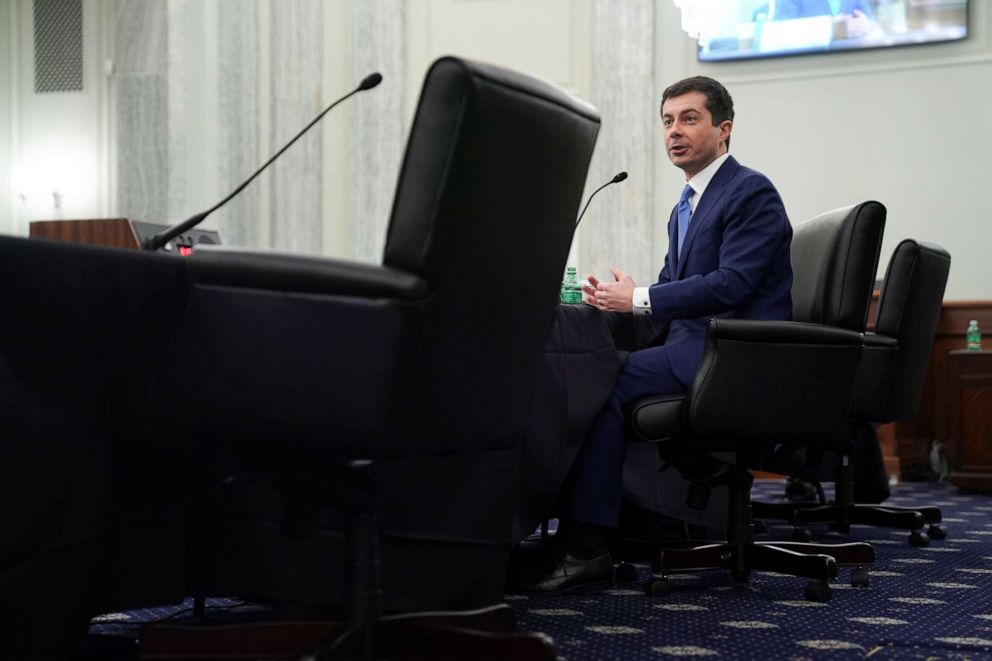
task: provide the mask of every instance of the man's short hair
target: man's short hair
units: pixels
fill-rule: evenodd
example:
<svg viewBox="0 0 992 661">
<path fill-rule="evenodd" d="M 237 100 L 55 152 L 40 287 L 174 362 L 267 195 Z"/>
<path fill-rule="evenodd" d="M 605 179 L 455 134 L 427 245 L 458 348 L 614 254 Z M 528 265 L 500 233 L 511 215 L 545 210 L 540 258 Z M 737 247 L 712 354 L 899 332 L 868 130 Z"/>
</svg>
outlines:
<svg viewBox="0 0 992 661">
<path fill-rule="evenodd" d="M 714 79 L 703 76 L 695 76 L 680 80 L 664 90 L 660 108 L 660 112 L 667 100 L 672 97 L 676 97 L 693 92 L 700 92 L 706 95 L 705 108 L 711 113 L 713 126 L 717 126 L 724 121 L 728 120 L 733 121 L 734 117 L 733 101 L 729 93 L 723 85 Z M 726 141 L 728 150 L 730 140 L 728 136 Z"/>
</svg>

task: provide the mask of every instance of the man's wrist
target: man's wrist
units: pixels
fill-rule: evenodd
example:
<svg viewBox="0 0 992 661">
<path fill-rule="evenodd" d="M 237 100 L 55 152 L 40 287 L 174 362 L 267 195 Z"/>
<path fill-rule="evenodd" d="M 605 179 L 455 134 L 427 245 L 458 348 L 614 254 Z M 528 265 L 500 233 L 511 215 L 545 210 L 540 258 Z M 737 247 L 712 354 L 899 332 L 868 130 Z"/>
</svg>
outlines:
<svg viewBox="0 0 992 661">
<path fill-rule="evenodd" d="M 632 299 L 632 310 L 633 314 L 651 314 L 651 305 L 649 292 L 650 287 L 643 286 L 634 288 Z"/>
</svg>

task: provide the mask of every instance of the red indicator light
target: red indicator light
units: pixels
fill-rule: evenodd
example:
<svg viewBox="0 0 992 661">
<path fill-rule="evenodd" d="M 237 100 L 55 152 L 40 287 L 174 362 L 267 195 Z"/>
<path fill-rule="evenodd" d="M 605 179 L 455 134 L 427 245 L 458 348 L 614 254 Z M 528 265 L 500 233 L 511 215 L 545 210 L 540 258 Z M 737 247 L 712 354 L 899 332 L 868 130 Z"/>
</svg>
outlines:
<svg viewBox="0 0 992 661">
<path fill-rule="evenodd" d="M 193 250 L 191 246 L 178 246 L 178 254 L 183 257 L 189 256 Z"/>
</svg>

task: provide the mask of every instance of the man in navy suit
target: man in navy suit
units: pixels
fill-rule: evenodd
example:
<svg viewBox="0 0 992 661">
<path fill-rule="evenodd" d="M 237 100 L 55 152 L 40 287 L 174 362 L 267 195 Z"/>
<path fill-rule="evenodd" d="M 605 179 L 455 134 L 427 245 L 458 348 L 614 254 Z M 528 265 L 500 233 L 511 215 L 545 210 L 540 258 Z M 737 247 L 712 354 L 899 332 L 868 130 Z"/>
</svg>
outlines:
<svg viewBox="0 0 992 661">
<path fill-rule="evenodd" d="M 723 86 L 711 78 L 693 77 L 681 81 L 664 90 L 661 107 L 665 146 L 669 159 L 686 174 L 686 186 L 668 224 L 669 246 L 657 283 L 641 288 L 620 268 L 612 268 L 612 283 L 591 278 L 585 292 L 590 303 L 605 311 L 651 315 L 665 329 L 660 344 L 630 353 L 609 400 L 596 419 L 578 455 L 563 495 L 563 513 L 559 530 L 561 554 L 557 566 L 525 587 L 537 592 L 558 593 L 604 588 L 612 584 L 612 560 L 607 549 L 607 536 L 618 523 L 626 445 L 621 407 L 640 396 L 686 392 L 702 357 L 707 324 L 713 317 L 776 320 L 791 319 L 791 226 L 778 192 L 764 175 L 743 166 L 728 154 L 734 114 L 732 98 Z M 642 469 L 657 475 L 657 456 Z"/>
</svg>

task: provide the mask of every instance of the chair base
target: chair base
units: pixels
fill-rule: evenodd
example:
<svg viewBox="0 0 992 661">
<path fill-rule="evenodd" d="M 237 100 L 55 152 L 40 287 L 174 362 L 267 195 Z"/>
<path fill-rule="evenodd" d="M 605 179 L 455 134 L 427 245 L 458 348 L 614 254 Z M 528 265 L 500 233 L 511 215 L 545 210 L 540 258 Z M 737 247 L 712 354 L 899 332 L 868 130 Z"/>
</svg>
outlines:
<svg viewBox="0 0 992 661">
<path fill-rule="evenodd" d="M 911 508 L 871 503 L 860 504 L 856 502 L 855 472 L 851 462 L 852 447 L 840 451 L 834 479 L 836 487 L 835 499 L 827 503 L 820 481 L 791 478 L 785 495 L 799 491 L 810 494 L 815 491 L 818 496 L 818 501 L 795 501 L 779 503 L 752 502 L 753 514 L 756 518 L 783 520 L 796 525 L 793 537 L 796 541 L 808 541 L 813 537 L 806 526 L 818 523 L 827 523 L 835 531 L 848 533 L 851 525 L 864 525 L 905 530 L 910 532 L 908 540 L 912 546 L 926 546 L 931 539 L 946 539 L 946 532 L 940 524 L 942 520 L 941 510 L 937 507 L 917 507 Z M 855 424 L 850 427 L 851 438 L 861 443 L 878 444 L 877 433 L 871 425 Z M 930 526 L 926 533 L 922 531 L 923 526 Z M 796 485 L 804 485 L 805 489 L 796 489 Z"/>
<path fill-rule="evenodd" d="M 853 587 L 867 587 L 869 583 L 867 566 L 874 563 L 875 555 L 872 547 L 865 543 L 826 545 L 791 542 L 759 542 L 748 544 L 711 544 L 682 549 L 666 549 L 659 552 L 653 567 L 657 575 L 645 583 L 644 587 L 647 594 L 654 596 L 667 596 L 670 591 L 666 576 L 672 573 L 713 569 L 726 569 L 730 571 L 735 583 L 747 583 L 752 570 L 767 571 L 812 579 L 803 592 L 807 600 L 818 602 L 828 602 L 833 594 L 828 581 L 837 577 L 837 565 L 854 565 L 850 581 Z"/>
<path fill-rule="evenodd" d="M 366 492 L 364 506 L 353 511 L 348 529 L 348 560 L 345 572 L 346 598 L 349 625 L 346 629 L 322 640 L 312 653 L 299 658 L 309 661 L 353 660 L 373 661 L 382 658 L 416 661 L 468 658 L 496 661 L 507 658 L 519 658 L 536 661 L 553 661 L 556 657 L 553 641 L 545 635 L 534 633 L 515 633 L 516 615 L 507 604 L 499 604 L 472 611 L 425 611 L 383 616 L 380 574 L 379 531 L 375 503 L 379 494 L 375 484 L 369 479 L 371 462 L 354 461 L 347 465 L 349 473 Z"/>
<path fill-rule="evenodd" d="M 733 572 L 745 572 L 753 570 L 766 571 L 821 580 L 836 579 L 838 565 L 864 566 L 874 563 L 875 557 L 874 549 L 868 543 L 850 543 L 833 545 L 791 542 L 756 542 L 752 544 L 738 545 L 729 543 L 711 544 L 681 549 L 666 549 L 659 552 L 653 566 L 654 572 L 664 574 L 683 571 L 696 571 L 708 569 L 727 569 Z"/>
<path fill-rule="evenodd" d="M 942 520 L 941 510 L 936 507 L 911 508 L 896 506 L 834 502 L 825 504 L 807 503 L 774 503 L 752 502 L 754 516 L 763 519 L 784 520 L 796 526 L 794 537 L 797 541 L 808 541 L 813 537 L 807 527 L 812 524 L 829 524 L 833 530 L 844 533 L 850 532 L 850 525 L 864 525 L 905 530 L 910 533 L 907 541 L 914 546 L 926 546 L 931 539 L 946 539 L 946 531 L 940 524 Z M 921 529 L 928 525 L 926 533 Z"/>
<path fill-rule="evenodd" d="M 868 585 L 867 567 L 875 562 L 875 553 L 870 544 L 860 542 L 841 544 L 821 544 L 790 542 L 756 542 L 750 498 L 751 476 L 741 467 L 734 467 L 733 473 L 726 481 L 729 492 L 727 542 L 707 543 L 681 548 L 665 548 L 659 551 L 655 559 L 653 569 L 658 576 L 644 584 L 646 592 L 651 595 L 667 595 L 668 591 L 666 576 L 671 573 L 718 569 L 730 570 L 736 583 L 747 583 L 752 570 L 773 572 L 812 579 L 804 595 L 812 601 L 828 601 L 831 593 L 828 581 L 837 577 L 837 565 L 851 565 L 855 567 L 852 577 L 852 586 L 863 587 Z"/>
<path fill-rule="evenodd" d="M 217 627 L 164 624 L 148 627 L 142 638 L 140 656 L 141 660 L 170 659 L 200 659 L 215 655 L 228 659 L 311 659 L 315 660 L 388 658 L 409 661 L 428 661 L 467 658 L 494 661 L 512 658 L 527 661 L 553 661 L 556 656 L 552 640 L 544 634 L 515 632 L 515 615 L 509 606 L 501 604 L 478 610 L 391 615 L 363 625 L 344 627 L 341 623 L 325 621 L 286 621 Z"/>
<path fill-rule="evenodd" d="M 372 622 L 351 626 L 323 644 L 312 654 L 301 657 L 301 661 L 329 661 L 341 659 L 373 659 L 386 658 L 404 661 L 436 661 L 461 658 L 488 661 L 500 661 L 511 658 L 527 661 L 554 661 L 557 656 L 553 642 L 546 634 L 515 632 L 516 616 L 509 606 L 502 604 L 490 608 L 461 612 L 432 612 L 386 616 Z"/>
</svg>

